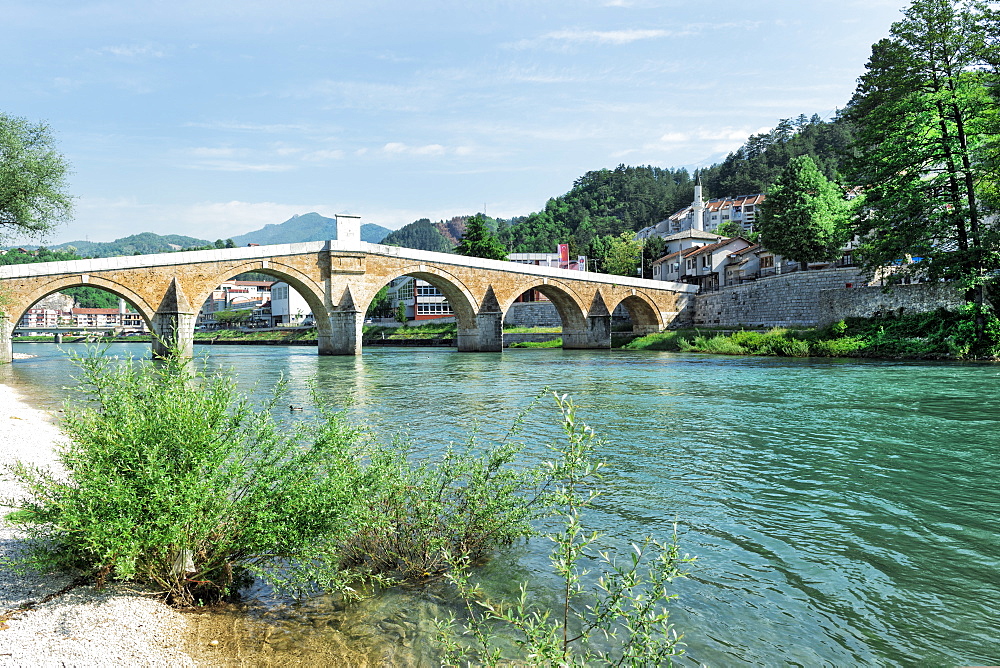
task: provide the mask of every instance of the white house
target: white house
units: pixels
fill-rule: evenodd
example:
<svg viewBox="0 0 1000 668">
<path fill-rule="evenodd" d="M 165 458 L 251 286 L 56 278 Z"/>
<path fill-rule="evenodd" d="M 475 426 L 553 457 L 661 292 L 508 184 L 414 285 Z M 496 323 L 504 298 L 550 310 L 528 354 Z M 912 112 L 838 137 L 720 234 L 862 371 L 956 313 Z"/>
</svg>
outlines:
<svg viewBox="0 0 1000 668">
<path fill-rule="evenodd" d="M 272 326 L 299 326 L 306 322 L 311 315 L 311 309 L 303 297 L 293 288 L 285 282 L 276 282 L 271 286 L 270 295 L 270 317 Z"/>
</svg>

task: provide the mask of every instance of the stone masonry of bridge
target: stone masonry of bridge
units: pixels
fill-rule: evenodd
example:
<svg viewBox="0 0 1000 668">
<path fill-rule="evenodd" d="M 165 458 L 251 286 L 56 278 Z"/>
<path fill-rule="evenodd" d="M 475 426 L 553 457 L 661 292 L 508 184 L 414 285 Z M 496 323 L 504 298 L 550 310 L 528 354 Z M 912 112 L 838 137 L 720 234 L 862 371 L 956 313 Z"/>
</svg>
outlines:
<svg viewBox="0 0 1000 668">
<path fill-rule="evenodd" d="M 366 309 L 379 290 L 391 280 L 405 274 L 434 284 L 447 298 L 456 315 L 458 350 L 473 352 L 499 352 L 503 349 L 502 317 L 521 293 L 534 288 L 550 299 L 563 319 L 563 348 L 610 348 L 610 314 L 620 303 L 629 311 L 635 333 L 644 334 L 691 322 L 693 285 L 542 267 L 360 242 L 360 219 L 355 216 L 338 216 L 338 240 L 7 266 L 0 267 L 0 362 L 12 361 L 11 335 L 15 324 L 34 303 L 53 292 L 77 286 L 101 287 L 123 298 L 141 314 L 154 333 L 153 354 L 160 356 L 175 347 L 182 355 L 192 355 L 196 313 L 218 285 L 243 272 L 258 272 L 288 283 L 307 301 L 316 319 L 319 355 L 355 355 L 361 353 L 361 331 Z"/>
</svg>

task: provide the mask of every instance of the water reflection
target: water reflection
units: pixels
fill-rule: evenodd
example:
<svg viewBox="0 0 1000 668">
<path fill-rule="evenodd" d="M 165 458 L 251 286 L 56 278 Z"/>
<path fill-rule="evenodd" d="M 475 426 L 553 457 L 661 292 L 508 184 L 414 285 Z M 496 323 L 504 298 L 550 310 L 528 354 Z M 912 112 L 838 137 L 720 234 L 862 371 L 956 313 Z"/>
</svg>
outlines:
<svg viewBox="0 0 1000 668">
<path fill-rule="evenodd" d="M 1000 398 L 995 365 L 735 358 L 654 353 L 529 350 L 471 356 L 440 349 L 377 349 L 357 358 L 319 358 L 311 348 L 212 347 L 208 363 L 236 368 L 242 387 L 268 389 L 281 375 L 289 380 L 290 402 L 307 405 L 311 377 L 329 400 L 382 432 L 406 431 L 428 452 L 465 438 L 476 420 L 487 432 L 502 433 L 543 386 L 575 396 L 581 416 L 607 437 L 605 494 L 588 518 L 622 548 L 630 537 L 653 534 L 664 538 L 678 520 L 683 548 L 700 558 L 691 579 L 680 583 L 674 623 L 685 632 L 692 663 L 772 665 L 977 665 L 1000 663 L 1000 613 L 992 603 L 1000 598 L 1000 547 L 995 526 L 1000 510 L 995 481 L 1000 477 Z M 359 607 L 359 628 L 378 629 L 381 622 L 401 623 L 407 633 L 383 624 L 394 648 L 412 640 L 414 661 L 426 659 L 424 622 L 440 604 L 418 592 L 398 592 Z M 65 362 L 51 344 L 16 344 L 15 350 L 40 355 L 0 370 L 0 380 L 30 390 L 36 402 L 56 406 L 67 374 Z M 282 621 L 249 610 L 247 620 L 314 637 L 344 630 L 321 620 L 330 604 L 318 599 L 301 608 L 281 608 Z M 539 593 L 554 585 L 546 570 L 546 543 L 534 543 L 491 573 L 503 584 L 529 579 Z M 531 418 L 529 457 L 543 458 L 547 442 L 560 436 L 550 405 Z M 361 630 L 344 661 L 377 661 L 388 645 Z M 396 611 L 421 610 L 419 618 L 394 619 Z"/>
</svg>

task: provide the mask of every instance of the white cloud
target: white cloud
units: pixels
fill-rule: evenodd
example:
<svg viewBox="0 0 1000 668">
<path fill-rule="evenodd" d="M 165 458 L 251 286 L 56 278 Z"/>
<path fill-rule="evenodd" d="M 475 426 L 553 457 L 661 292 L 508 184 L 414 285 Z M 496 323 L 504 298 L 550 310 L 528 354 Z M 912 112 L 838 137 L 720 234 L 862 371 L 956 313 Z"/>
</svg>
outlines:
<svg viewBox="0 0 1000 668">
<path fill-rule="evenodd" d="M 628 29 L 607 31 L 582 29 L 563 29 L 548 32 L 534 38 L 523 39 L 516 42 L 505 44 L 506 48 L 521 49 L 527 49 L 539 47 L 565 47 L 569 45 L 597 44 L 602 45 L 622 45 L 643 40 L 656 39 L 691 34 L 688 30 L 677 32 L 659 29 Z"/>
<path fill-rule="evenodd" d="M 106 46 L 96 50 L 97 54 L 103 55 L 107 54 L 115 57 L 132 59 L 145 57 L 154 58 L 162 58 L 166 55 L 163 50 L 151 44 L 137 45 L 120 45 Z"/>
<path fill-rule="evenodd" d="M 337 149 L 327 149 L 323 150 L 318 150 L 309 152 L 303 155 L 303 160 L 314 162 L 318 162 L 330 160 L 338 160 L 344 157 L 344 151 Z"/>
<path fill-rule="evenodd" d="M 440 144 L 431 144 L 420 146 L 412 146 L 399 142 L 388 142 L 381 148 L 384 153 L 395 155 L 436 156 L 449 154 L 462 155 L 467 155 L 472 151 L 467 147 L 448 148 Z"/>
<path fill-rule="evenodd" d="M 283 172 L 295 169 L 295 165 L 285 164 L 265 163 L 245 162 L 233 160 L 206 160 L 202 162 L 185 165 L 186 168 L 197 170 L 231 172 Z"/>
</svg>

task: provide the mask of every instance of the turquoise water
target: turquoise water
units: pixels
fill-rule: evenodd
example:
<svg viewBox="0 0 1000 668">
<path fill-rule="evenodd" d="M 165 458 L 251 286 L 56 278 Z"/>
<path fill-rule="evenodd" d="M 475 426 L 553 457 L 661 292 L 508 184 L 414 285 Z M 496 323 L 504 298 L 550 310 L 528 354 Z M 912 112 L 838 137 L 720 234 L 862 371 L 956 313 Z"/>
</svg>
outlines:
<svg viewBox="0 0 1000 668">
<path fill-rule="evenodd" d="M 290 383 L 288 403 L 309 405 L 308 381 L 313 378 L 322 392 L 379 430 L 407 432 L 423 448 L 435 450 L 449 441 L 463 441 L 475 423 L 486 433 L 502 432 L 543 387 L 574 396 L 581 417 L 606 438 L 607 490 L 589 519 L 619 544 L 648 533 L 665 538 L 677 521 L 683 550 L 698 557 L 691 577 L 679 585 L 673 621 L 684 632 L 690 659 L 710 665 L 979 665 L 1000 663 L 1000 492 L 1000 365 L 725 357 L 651 352 L 527 350 L 465 355 L 446 349 L 377 349 L 356 358 L 320 358 L 309 348 L 212 346 L 208 364 L 234 368 L 246 389 L 262 391 L 284 376 Z M 15 344 L 15 351 L 39 355 L 0 369 L 0 380 L 30 391 L 36 404 L 55 406 L 70 383 L 66 356 L 49 344 Z M 528 577 L 544 585 L 545 544 L 530 544 L 502 577 Z M 558 432 L 550 402 L 532 420 L 532 457 Z M 111 352 L 148 355 L 145 345 L 120 344 Z"/>
</svg>

